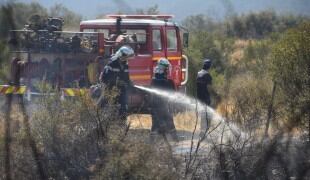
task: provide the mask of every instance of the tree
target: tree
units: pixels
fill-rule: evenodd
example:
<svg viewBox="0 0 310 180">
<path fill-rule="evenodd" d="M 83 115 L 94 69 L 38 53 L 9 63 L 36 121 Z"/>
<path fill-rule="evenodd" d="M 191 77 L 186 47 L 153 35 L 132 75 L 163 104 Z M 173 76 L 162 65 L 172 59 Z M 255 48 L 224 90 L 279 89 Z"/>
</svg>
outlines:
<svg viewBox="0 0 310 180">
<path fill-rule="evenodd" d="M 272 53 L 272 66 L 271 70 L 273 74 L 273 78 L 277 83 L 279 85 L 280 93 L 282 93 L 282 102 L 285 106 L 284 105 L 284 110 L 287 114 L 289 122 L 288 123 L 289 127 L 294 127 L 298 126 L 301 127 L 308 126 L 309 129 L 310 127 L 309 111 L 310 107 L 310 50 L 309 46 L 310 42 L 310 22 L 300 24 L 297 28 L 289 30 L 284 34 L 282 39 L 274 46 Z M 310 139 L 310 133 L 309 136 Z"/>
<path fill-rule="evenodd" d="M 182 25 L 187 28 L 190 32 L 194 32 L 205 31 L 212 32 L 218 29 L 220 27 L 215 25 L 217 25 L 218 24 L 214 22 L 214 20 L 209 17 L 202 14 L 197 14 L 199 15 L 192 15 L 187 17 L 183 20 Z"/>
<path fill-rule="evenodd" d="M 281 15 L 277 14 L 273 11 L 268 10 L 257 13 L 250 13 L 245 15 L 228 17 L 225 21 L 227 28 L 227 32 L 228 36 L 234 36 L 240 38 L 248 39 L 252 38 L 259 39 L 263 38 L 274 32 L 283 32 L 288 29 L 296 26 L 304 21 L 306 21 L 309 19 L 306 17 L 297 16 L 289 15 Z"/>
<path fill-rule="evenodd" d="M 47 10 L 38 3 L 34 2 L 29 4 L 20 3 L 16 3 L 12 2 L 14 3 L 9 3 L 5 4 L 0 7 L 0 39 L 2 39 L 8 36 L 8 34 L 9 30 L 14 29 L 19 29 L 23 28 L 26 23 L 27 25 L 28 19 L 31 15 L 37 14 L 41 16 L 48 16 L 47 11 Z M 14 27 L 11 26 L 14 24 Z M 12 16 L 12 18 L 9 17 Z"/>
</svg>

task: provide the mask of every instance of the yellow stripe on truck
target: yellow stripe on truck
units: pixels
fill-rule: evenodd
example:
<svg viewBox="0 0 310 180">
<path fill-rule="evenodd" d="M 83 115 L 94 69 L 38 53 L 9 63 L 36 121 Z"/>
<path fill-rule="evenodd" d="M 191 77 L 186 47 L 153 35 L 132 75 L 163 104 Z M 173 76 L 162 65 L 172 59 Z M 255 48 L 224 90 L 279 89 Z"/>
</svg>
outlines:
<svg viewBox="0 0 310 180">
<path fill-rule="evenodd" d="M 79 89 L 79 94 L 82 96 L 86 94 L 87 91 L 88 93 L 87 89 Z"/>
<path fill-rule="evenodd" d="M 4 85 L 0 85 L 0 94 L 25 94 L 26 90 L 27 87 L 25 86 L 16 86 Z"/>
<path fill-rule="evenodd" d="M 172 60 L 180 60 L 181 59 L 181 56 L 168 56 L 167 59 L 172 61 Z M 163 58 L 163 57 L 154 57 L 152 58 L 153 61 L 156 61 L 159 60 L 160 58 Z M 165 57 L 164 57 L 165 58 Z"/>
<path fill-rule="evenodd" d="M 65 90 L 67 95 L 70 96 L 75 96 L 74 90 L 72 89 L 67 89 Z"/>
<path fill-rule="evenodd" d="M 65 96 L 82 96 L 86 94 L 87 90 L 88 89 L 84 89 L 70 88 L 64 88 L 63 91 Z"/>
<path fill-rule="evenodd" d="M 20 86 L 16 92 L 16 94 L 25 94 L 26 90 L 26 86 L 21 86 L 21 88 Z"/>
<path fill-rule="evenodd" d="M 10 86 L 6 89 L 5 94 L 12 94 L 14 89 L 16 88 L 14 86 Z"/>
<path fill-rule="evenodd" d="M 151 79 L 151 75 L 130 75 L 130 79 L 133 80 L 147 80 Z"/>
</svg>

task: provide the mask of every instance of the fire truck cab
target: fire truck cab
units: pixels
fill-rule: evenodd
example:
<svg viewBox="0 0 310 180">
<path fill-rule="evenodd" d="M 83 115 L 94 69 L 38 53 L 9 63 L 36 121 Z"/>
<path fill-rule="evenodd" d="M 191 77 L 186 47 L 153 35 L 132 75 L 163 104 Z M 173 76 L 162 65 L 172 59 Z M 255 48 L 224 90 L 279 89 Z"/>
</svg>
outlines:
<svg viewBox="0 0 310 180">
<path fill-rule="evenodd" d="M 106 19 L 101 19 L 82 21 L 80 24 L 80 32 L 99 32 L 104 34 L 104 38 L 109 39 L 114 35 L 125 35 L 132 39 L 131 43 L 136 55 L 129 60 L 129 68 L 130 78 L 135 85 L 150 86 L 154 68 L 157 62 L 161 58 L 167 58 L 170 62 L 172 66 L 171 66 L 168 78 L 171 82 L 176 90 L 184 90 L 188 77 L 188 60 L 182 51 L 183 47 L 187 45 L 188 37 L 188 33 L 184 32 L 182 37 L 181 34 L 181 28 L 176 23 L 167 21 L 174 16 L 166 15 L 108 15 Z M 129 107 L 139 107 L 144 100 L 142 95 L 131 93 L 129 97 Z M 109 51 L 110 54 L 112 50 L 106 47 L 104 51 Z"/>
</svg>

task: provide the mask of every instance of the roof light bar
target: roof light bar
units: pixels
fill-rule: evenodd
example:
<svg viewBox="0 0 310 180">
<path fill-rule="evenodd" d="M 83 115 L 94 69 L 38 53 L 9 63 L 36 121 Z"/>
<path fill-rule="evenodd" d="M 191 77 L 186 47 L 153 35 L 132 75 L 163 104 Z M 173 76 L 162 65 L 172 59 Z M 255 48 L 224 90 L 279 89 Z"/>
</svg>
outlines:
<svg viewBox="0 0 310 180">
<path fill-rule="evenodd" d="M 135 19 L 159 19 L 166 20 L 170 19 L 174 17 L 173 15 L 116 15 L 118 14 L 114 15 L 113 14 L 111 15 L 107 15 L 107 17 L 112 18 L 120 18 Z"/>
</svg>

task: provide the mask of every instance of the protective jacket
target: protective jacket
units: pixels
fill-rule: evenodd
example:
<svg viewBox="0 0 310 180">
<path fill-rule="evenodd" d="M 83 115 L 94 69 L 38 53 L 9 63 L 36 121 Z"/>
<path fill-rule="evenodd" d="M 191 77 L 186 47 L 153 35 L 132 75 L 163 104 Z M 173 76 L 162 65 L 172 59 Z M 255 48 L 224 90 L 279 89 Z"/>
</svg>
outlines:
<svg viewBox="0 0 310 180">
<path fill-rule="evenodd" d="M 105 66 L 103 71 L 100 76 L 100 81 L 105 84 L 108 91 L 113 89 L 114 87 L 118 91 L 118 95 L 116 97 L 115 102 L 120 105 L 120 109 L 119 111 L 120 115 L 124 116 L 127 112 L 127 103 L 128 101 L 127 90 L 131 84 L 131 82 L 129 76 L 128 66 L 127 61 L 123 62 L 119 60 L 115 60 L 111 61 Z"/>
<path fill-rule="evenodd" d="M 156 131 L 160 133 L 163 133 L 175 130 L 175 128 L 172 115 L 169 111 L 169 107 L 167 99 L 164 98 L 157 95 L 152 94 L 151 97 L 151 108 L 152 122 L 152 126 L 151 131 Z M 159 78 L 153 78 L 152 81 L 151 86 L 154 88 L 164 90 L 168 90 L 172 91 L 174 89 L 172 83 L 170 83 L 167 79 Z"/>
<path fill-rule="evenodd" d="M 197 85 L 197 96 L 198 100 L 199 100 L 204 103 L 208 105 L 210 105 L 211 101 L 210 99 L 210 95 L 208 89 L 208 85 L 212 84 L 212 78 L 208 71 L 204 69 L 203 69 L 198 72 L 196 81 Z"/>
</svg>

